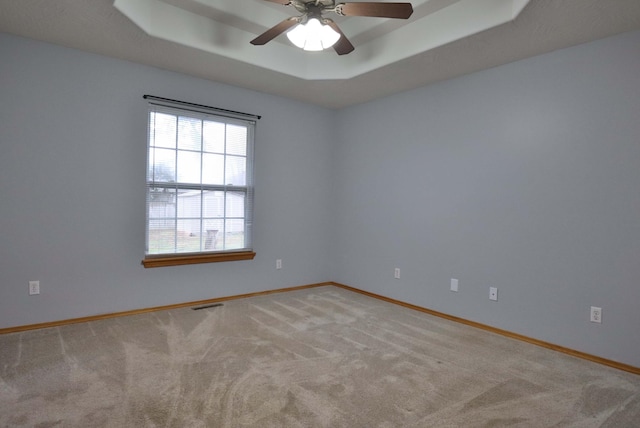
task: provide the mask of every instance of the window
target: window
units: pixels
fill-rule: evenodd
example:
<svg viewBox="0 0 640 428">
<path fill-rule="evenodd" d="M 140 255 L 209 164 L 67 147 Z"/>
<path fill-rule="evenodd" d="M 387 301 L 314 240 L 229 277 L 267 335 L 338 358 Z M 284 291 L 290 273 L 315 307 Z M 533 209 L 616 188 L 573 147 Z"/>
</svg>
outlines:
<svg viewBox="0 0 640 428">
<path fill-rule="evenodd" d="M 146 96 L 149 100 L 148 130 L 146 253 L 143 263 L 145 267 L 250 259 L 256 255 L 252 250 L 253 146 L 255 122 L 232 112 Z"/>
</svg>

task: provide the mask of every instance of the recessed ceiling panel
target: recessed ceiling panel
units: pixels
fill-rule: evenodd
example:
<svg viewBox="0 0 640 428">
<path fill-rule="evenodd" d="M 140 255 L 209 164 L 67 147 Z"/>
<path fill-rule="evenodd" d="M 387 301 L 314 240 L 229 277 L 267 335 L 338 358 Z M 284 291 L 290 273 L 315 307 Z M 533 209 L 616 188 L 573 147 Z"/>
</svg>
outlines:
<svg viewBox="0 0 640 428">
<path fill-rule="evenodd" d="M 362 17 L 341 17 L 331 14 L 346 36 L 354 43 L 355 51 L 340 57 L 332 50 L 317 52 L 304 51 L 290 44 L 284 33 L 266 46 L 252 46 L 249 41 L 288 17 L 300 15 L 295 8 L 261 0 L 115 0 L 113 6 L 148 34 L 155 37 L 306 80 L 342 80 L 352 78 L 505 23 L 514 20 L 529 0 L 416 0 L 412 2 L 414 13 L 409 20 Z"/>
</svg>

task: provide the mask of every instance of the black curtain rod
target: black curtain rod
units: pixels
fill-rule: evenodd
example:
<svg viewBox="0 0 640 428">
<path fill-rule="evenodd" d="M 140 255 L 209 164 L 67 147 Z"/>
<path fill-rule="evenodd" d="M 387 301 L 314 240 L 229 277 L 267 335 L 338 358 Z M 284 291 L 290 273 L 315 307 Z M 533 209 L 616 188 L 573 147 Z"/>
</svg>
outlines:
<svg viewBox="0 0 640 428">
<path fill-rule="evenodd" d="M 259 120 L 261 119 L 261 116 L 247 113 L 230 110 L 214 107 L 198 104 L 165 98 L 145 94 L 143 97 L 144 99 L 148 99 L 171 103 L 174 104 L 193 107 L 202 108 L 219 112 L 248 117 L 255 118 Z"/>
</svg>

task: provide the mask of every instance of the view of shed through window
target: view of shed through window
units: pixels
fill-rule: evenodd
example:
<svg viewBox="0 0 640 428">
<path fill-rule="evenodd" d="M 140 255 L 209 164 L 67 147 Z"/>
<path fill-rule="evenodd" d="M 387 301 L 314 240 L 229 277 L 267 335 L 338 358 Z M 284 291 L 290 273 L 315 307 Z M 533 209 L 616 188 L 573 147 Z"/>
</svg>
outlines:
<svg viewBox="0 0 640 428">
<path fill-rule="evenodd" d="M 150 104 L 147 191 L 147 255 L 222 252 L 251 249 L 252 146 L 254 122 L 235 119 L 194 111 Z"/>
</svg>

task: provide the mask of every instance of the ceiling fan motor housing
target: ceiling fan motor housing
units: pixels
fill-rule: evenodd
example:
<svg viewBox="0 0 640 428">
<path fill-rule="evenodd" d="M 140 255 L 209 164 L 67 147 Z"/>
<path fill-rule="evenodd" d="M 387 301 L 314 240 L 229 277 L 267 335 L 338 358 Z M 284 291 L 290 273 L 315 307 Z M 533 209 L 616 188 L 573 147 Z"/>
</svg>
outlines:
<svg viewBox="0 0 640 428">
<path fill-rule="evenodd" d="M 287 6 L 292 6 L 303 15 L 286 19 L 249 42 L 254 45 L 263 45 L 298 24 L 305 25 L 310 19 L 315 18 L 322 24 L 329 27 L 340 36 L 337 43 L 331 44 L 338 55 L 344 55 L 353 51 L 354 47 L 334 21 L 322 16 L 323 12 L 333 12 L 341 16 L 353 16 L 408 19 L 413 12 L 412 3 L 364 2 L 349 2 L 336 4 L 336 0 L 264 0 Z"/>
</svg>

